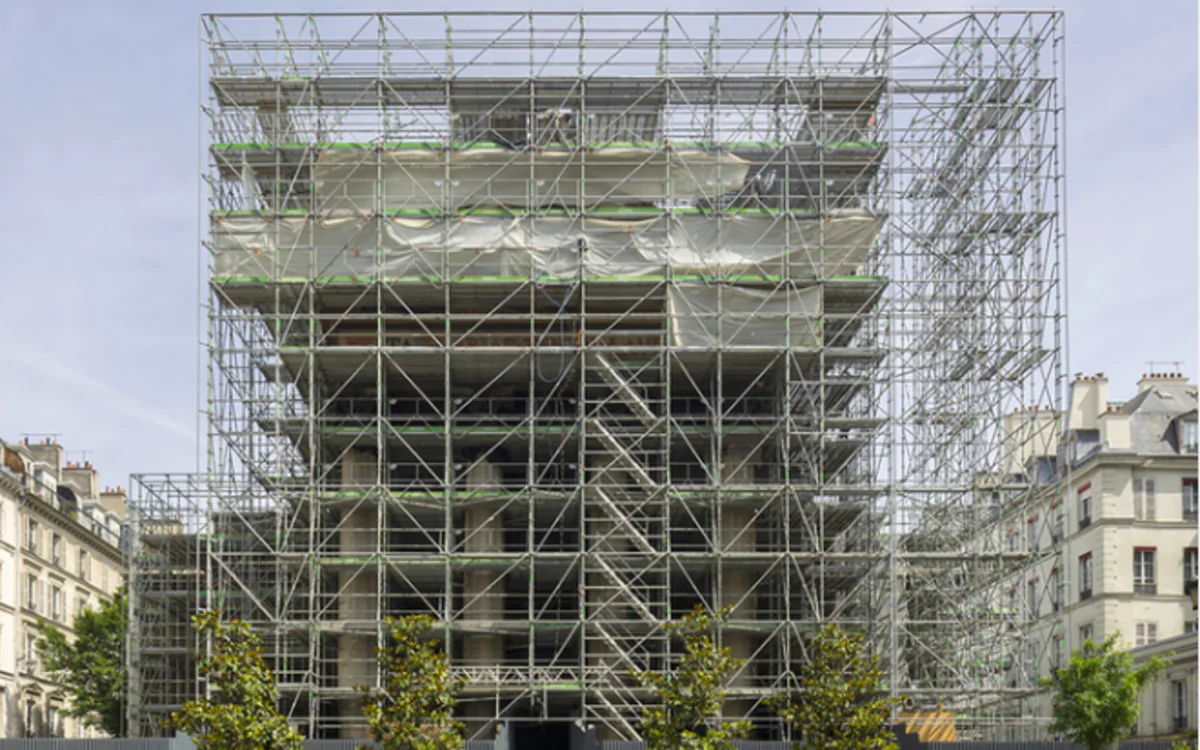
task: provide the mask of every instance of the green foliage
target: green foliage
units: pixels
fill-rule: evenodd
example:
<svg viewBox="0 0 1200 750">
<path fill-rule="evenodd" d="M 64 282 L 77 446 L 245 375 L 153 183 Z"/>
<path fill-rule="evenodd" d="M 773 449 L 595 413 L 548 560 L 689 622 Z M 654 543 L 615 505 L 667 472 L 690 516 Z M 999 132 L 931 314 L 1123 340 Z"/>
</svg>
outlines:
<svg viewBox="0 0 1200 750">
<path fill-rule="evenodd" d="M 1190 731 L 1184 739 L 1179 739 L 1171 743 L 1170 750 L 1197 750 L 1197 731 Z"/>
<path fill-rule="evenodd" d="M 816 634 L 810 643 L 808 662 L 798 675 L 798 694 L 794 700 L 784 695 L 769 702 L 777 714 L 802 735 L 808 750 L 896 750 L 898 742 L 890 726 L 891 708 L 902 699 L 881 696 L 882 671 L 877 655 L 864 653 L 864 637 L 847 633 L 831 623 Z"/>
<path fill-rule="evenodd" d="M 44 667 L 64 688 L 69 698 L 69 707 L 64 711 L 66 715 L 80 719 L 85 726 L 98 728 L 112 736 L 121 736 L 124 728 L 127 675 L 124 657 L 124 647 L 128 625 L 126 593 L 124 588 L 117 591 L 113 599 L 103 602 L 99 610 L 84 609 L 73 620 L 74 640 L 69 643 L 66 635 L 49 621 L 43 619 L 38 622 L 36 647 Z"/>
<path fill-rule="evenodd" d="M 401 618 L 388 618 L 389 643 L 376 649 L 381 683 L 378 689 L 361 686 L 356 689 L 365 694 L 364 711 L 372 738 L 381 744 L 383 750 L 458 750 L 464 746 L 463 725 L 454 718 L 455 694 L 465 686 L 465 679 L 451 677 L 447 656 L 439 649 L 436 640 L 423 638 L 436 622 L 429 616 L 412 616 Z"/>
<path fill-rule="evenodd" d="M 744 737 L 750 732 L 750 723 L 745 721 L 724 722 L 719 719 L 727 694 L 726 683 L 743 662 L 731 656 L 730 649 L 717 647 L 713 636 L 728 618 L 730 609 L 726 608 L 713 615 L 698 605 L 691 613 L 664 626 L 669 633 L 682 638 L 684 650 L 674 669 L 665 673 L 646 671 L 634 675 L 642 684 L 651 688 L 657 693 L 659 705 L 645 709 L 640 728 L 649 750 L 727 750 L 732 747 L 731 740 Z"/>
<path fill-rule="evenodd" d="M 1136 723 L 1140 710 L 1140 696 L 1144 687 L 1158 676 L 1166 666 L 1166 660 L 1155 658 L 1141 668 L 1134 669 L 1132 655 L 1118 646 L 1119 633 L 1115 633 L 1099 646 L 1090 639 L 1073 652 L 1069 664 L 1049 678 L 1043 678 L 1042 684 L 1055 690 L 1053 709 L 1054 718 L 1049 730 L 1093 750 L 1100 750 L 1113 745 L 1126 736 Z"/>
<path fill-rule="evenodd" d="M 188 702 L 166 722 L 167 727 L 190 734 L 200 750 L 302 750 L 302 737 L 279 712 L 276 705 L 278 694 L 274 674 L 263 659 L 261 638 L 242 620 L 223 621 L 217 611 L 204 611 L 192 618 L 194 630 L 211 641 L 210 654 L 200 660 L 199 671 L 208 684 L 210 697 Z"/>
</svg>

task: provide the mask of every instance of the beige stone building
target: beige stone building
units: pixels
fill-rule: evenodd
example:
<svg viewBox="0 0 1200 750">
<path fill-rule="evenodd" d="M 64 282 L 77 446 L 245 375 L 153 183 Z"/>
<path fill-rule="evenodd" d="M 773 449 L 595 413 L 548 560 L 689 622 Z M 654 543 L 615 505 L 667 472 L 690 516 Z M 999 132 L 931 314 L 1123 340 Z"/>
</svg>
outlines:
<svg viewBox="0 0 1200 750">
<path fill-rule="evenodd" d="M 64 449 L 55 440 L 27 441 L 0 444 L 0 638 L 0 737 L 33 736 L 85 737 L 99 734 L 63 714 L 65 694 L 43 669 L 35 649 L 35 625 L 41 617 L 51 621 L 71 637 L 74 617 L 85 608 L 94 607 L 113 594 L 124 581 L 126 567 L 122 541 L 126 494 L 121 488 L 101 488 L 96 469 L 88 463 L 64 462 Z"/>
<path fill-rule="evenodd" d="M 1010 473 L 1045 487 L 1036 503 L 1008 509 L 996 528 L 1009 552 L 1028 552 L 1031 565 L 1009 582 L 1003 608 L 1028 635 L 1024 657 L 1007 666 L 1011 674 L 1023 670 L 1033 677 L 1048 676 L 1089 638 L 1099 643 L 1116 632 L 1139 659 L 1188 646 L 1191 657 L 1175 658 L 1170 676 L 1147 692 L 1139 736 L 1165 737 L 1196 729 L 1196 620 L 1191 594 L 1197 583 L 1197 387 L 1179 374 L 1149 374 L 1138 381 L 1136 394 L 1124 401 L 1109 400 L 1108 380 L 1102 375 L 1075 378 L 1066 414 L 1032 410 L 1016 413 L 1004 425 L 1009 433 L 1029 432 L 1044 436 L 1037 450 L 1014 456 Z M 1019 710 L 1050 720 L 1051 696 L 1046 692 L 1026 700 Z M 1171 711 L 1164 691 L 1175 690 Z"/>
<path fill-rule="evenodd" d="M 1167 661 L 1167 666 L 1160 679 L 1146 689 L 1142 696 L 1142 708 L 1135 734 L 1140 738 L 1154 738 L 1177 737 L 1196 730 L 1197 684 L 1197 638 L 1194 630 L 1183 634 L 1153 642 L 1133 650 L 1134 662 L 1137 667 L 1156 657 Z"/>
</svg>

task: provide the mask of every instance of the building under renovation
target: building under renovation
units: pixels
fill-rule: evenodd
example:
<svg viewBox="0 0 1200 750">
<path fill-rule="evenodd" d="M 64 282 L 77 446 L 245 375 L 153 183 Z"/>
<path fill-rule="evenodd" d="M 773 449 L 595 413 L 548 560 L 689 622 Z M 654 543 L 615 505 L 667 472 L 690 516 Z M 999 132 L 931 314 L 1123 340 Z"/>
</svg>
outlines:
<svg viewBox="0 0 1200 750">
<path fill-rule="evenodd" d="M 1038 720 L 1019 711 L 1035 680 L 1015 659 L 1041 631 L 990 593 L 1043 553 L 1009 550 L 978 531 L 1035 495 L 1021 465 L 1045 425 L 1004 438 L 999 419 L 1019 406 L 1058 408 L 1062 384 L 1063 18 L 1059 13 L 517 13 L 205 16 L 206 215 L 202 240 L 207 294 L 206 464 L 198 475 L 140 476 L 133 500 L 131 727 L 154 734 L 163 715 L 198 692 L 188 613 L 215 606 L 262 632 L 287 714 L 310 737 L 364 737 L 357 685 L 373 685 L 385 617 L 429 613 L 456 672 L 469 678 L 459 706 L 471 738 L 492 738 L 502 722 L 517 745 L 562 739 L 579 726 L 608 739 L 634 739 L 650 695 L 629 673 L 669 669 L 677 649 L 661 626 L 696 606 L 733 608 L 721 641 L 746 662 L 731 683 L 730 715 L 751 717 L 761 738 L 784 731 L 762 700 L 792 687 L 813 629 L 830 622 L 863 634 L 884 663 L 888 691 L 909 697 L 908 712 L 953 723 L 959 737 L 1036 732 Z"/>
</svg>

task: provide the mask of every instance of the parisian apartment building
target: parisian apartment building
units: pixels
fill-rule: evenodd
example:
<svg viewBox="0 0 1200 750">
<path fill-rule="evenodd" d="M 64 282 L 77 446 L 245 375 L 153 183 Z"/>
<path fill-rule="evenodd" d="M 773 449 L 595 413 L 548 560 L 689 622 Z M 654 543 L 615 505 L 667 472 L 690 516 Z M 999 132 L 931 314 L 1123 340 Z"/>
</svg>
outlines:
<svg viewBox="0 0 1200 750">
<path fill-rule="evenodd" d="M 123 584 L 126 570 L 122 533 L 126 511 L 126 492 L 121 488 L 100 487 L 97 471 L 90 463 L 64 461 L 64 448 L 54 439 L 0 442 L 0 667 L 0 737 L 94 737 L 102 734 L 63 713 L 67 700 L 61 688 L 44 669 L 36 650 L 36 622 L 46 618 L 72 638 L 74 617 L 85 608 L 96 608 Z"/>
<path fill-rule="evenodd" d="M 997 528 L 1005 552 L 1030 554 L 1031 564 L 1020 578 L 1008 581 L 1004 611 L 1029 633 L 1026 652 L 1009 670 L 1027 670 L 1035 676 L 1048 676 L 1089 639 L 1099 644 L 1115 632 L 1138 664 L 1154 656 L 1168 657 L 1171 667 L 1143 696 L 1143 708 L 1135 733 L 1140 740 L 1180 737 L 1197 728 L 1197 670 L 1195 593 L 1197 584 L 1197 386 L 1179 373 L 1148 373 L 1137 382 L 1134 394 L 1114 401 L 1105 375 L 1077 376 L 1071 384 L 1066 414 L 1029 408 L 1006 419 L 1006 430 L 1023 444 L 1041 447 L 1018 455 L 1021 476 L 1042 490 L 1032 494 L 1037 500 L 1007 510 Z M 1043 693 L 1030 699 L 1022 710 L 1051 716 L 1051 694 Z"/>
</svg>

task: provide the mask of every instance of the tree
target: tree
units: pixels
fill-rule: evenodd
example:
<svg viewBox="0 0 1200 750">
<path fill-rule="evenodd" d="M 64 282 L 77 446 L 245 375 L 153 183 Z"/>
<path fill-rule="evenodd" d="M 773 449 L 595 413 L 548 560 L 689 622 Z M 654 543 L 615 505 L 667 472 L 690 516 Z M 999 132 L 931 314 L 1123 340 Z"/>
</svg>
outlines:
<svg viewBox="0 0 1200 750">
<path fill-rule="evenodd" d="M 99 609 L 84 608 L 73 620 L 74 640 L 69 642 L 66 634 L 44 618 L 38 622 L 36 648 L 44 667 L 66 691 L 69 705 L 64 714 L 80 719 L 85 726 L 98 728 L 112 736 L 122 736 L 124 727 L 126 688 L 128 683 L 124 652 L 128 623 L 126 591 L 121 587 L 111 600 L 103 601 Z"/>
<path fill-rule="evenodd" d="M 895 750 L 899 744 L 890 726 L 891 708 L 902 699 L 883 696 L 880 686 L 882 673 L 877 655 L 864 653 L 864 637 L 846 632 L 831 623 L 816 634 L 810 642 L 809 659 L 798 675 L 798 694 L 795 700 L 783 695 L 769 702 L 779 716 L 802 734 L 806 748 L 810 750 Z"/>
<path fill-rule="evenodd" d="M 388 644 L 376 649 L 381 686 L 377 688 L 361 686 L 356 689 L 364 695 L 364 712 L 372 737 L 386 750 L 458 750 L 464 746 L 462 723 L 454 719 L 455 695 L 465 684 L 465 679 L 451 676 L 447 655 L 439 649 L 436 641 L 424 637 L 434 625 L 434 619 L 424 615 L 387 619 Z"/>
<path fill-rule="evenodd" d="M 278 694 L 274 674 L 263 659 L 261 638 L 242 620 L 224 621 L 217 611 L 204 611 L 192 617 L 193 629 L 210 640 L 210 654 L 200 659 L 199 673 L 207 681 L 210 697 L 188 702 L 166 722 L 168 728 L 190 734 L 200 750 L 302 750 L 302 737 L 279 712 L 276 705 Z"/>
<path fill-rule="evenodd" d="M 633 674 L 641 683 L 655 691 L 660 704 L 644 709 L 640 729 L 649 750 L 726 750 L 732 747 L 731 740 L 744 737 L 750 732 L 750 723 L 746 721 L 724 722 L 719 719 L 726 697 L 728 680 L 743 662 L 733 657 L 729 649 L 716 647 L 714 636 L 729 616 L 729 607 L 713 614 L 698 606 L 676 622 L 667 623 L 664 627 L 669 634 L 681 637 L 685 649 L 673 669 L 665 673 L 646 671 Z"/>
<path fill-rule="evenodd" d="M 1166 660 L 1155 658 L 1140 668 L 1134 669 L 1132 655 L 1118 646 L 1119 633 L 1115 633 L 1099 645 L 1089 639 L 1078 649 L 1073 652 L 1069 664 L 1042 681 L 1043 686 L 1054 688 L 1053 719 L 1048 731 L 1067 738 L 1092 750 L 1100 750 L 1113 745 L 1126 736 L 1136 723 L 1140 710 L 1140 696 L 1144 687 L 1155 679 L 1166 666 Z"/>
</svg>

